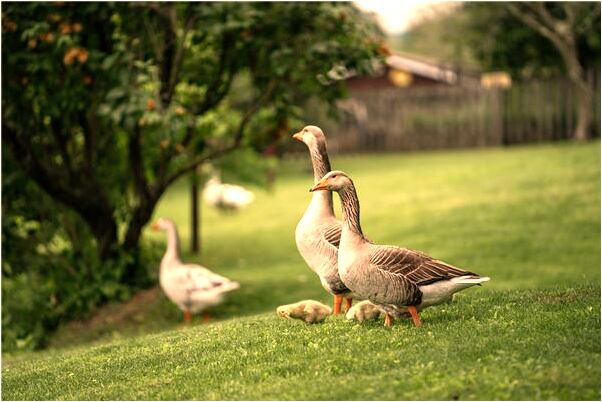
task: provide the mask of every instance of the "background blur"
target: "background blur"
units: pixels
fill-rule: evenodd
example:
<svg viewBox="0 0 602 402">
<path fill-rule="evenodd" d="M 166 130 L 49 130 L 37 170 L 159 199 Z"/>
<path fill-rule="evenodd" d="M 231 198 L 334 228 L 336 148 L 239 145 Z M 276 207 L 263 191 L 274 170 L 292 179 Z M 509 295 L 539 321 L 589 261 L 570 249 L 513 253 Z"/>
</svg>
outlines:
<svg viewBox="0 0 602 402">
<path fill-rule="evenodd" d="M 600 119 L 600 3 L 540 3 L 408 2 L 306 3 L 50 3 L 2 4 L 2 351 L 35 349 L 167 328 L 180 322 L 179 311 L 164 298 L 157 287 L 157 268 L 164 249 L 164 236 L 145 234 L 145 227 L 157 216 L 171 217 L 179 224 L 186 260 L 199 262 L 242 283 L 241 290 L 215 312 L 218 318 L 269 311 L 279 304 L 324 295 L 315 277 L 304 266 L 294 247 L 294 227 L 304 208 L 311 179 L 306 148 L 290 140 L 290 135 L 308 123 L 324 128 L 335 166 L 368 175 L 381 194 L 365 202 L 384 206 L 365 218 L 378 239 L 397 244 L 405 233 L 388 231 L 390 219 L 409 203 L 416 206 L 401 215 L 412 229 L 412 211 L 463 227 L 467 221 L 481 222 L 465 235 L 479 251 L 487 248 L 477 240 L 493 222 L 508 230 L 498 236 L 515 241 L 505 245 L 535 271 L 518 286 L 550 285 L 566 279 L 559 269 L 548 277 L 536 274 L 546 247 L 582 239 L 574 254 L 583 257 L 588 279 L 599 277 L 599 184 L 599 153 Z M 258 196 L 249 207 L 227 213 L 201 203 L 203 185 L 212 176 L 250 188 Z M 499 148 L 482 154 L 452 153 L 440 157 L 389 153 L 434 149 L 499 147 L 546 142 L 507 159 Z M 452 256 L 459 244 L 446 243 L 445 227 L 422 228 L 411 246 Z M 453 210 L 481 202 L 494 191 L 501 191 L 491 203 L 491 215 L 475 215 L 478 209 Z M 513 222 L 516 205 L 504 201 L 536 188 L 535 197 L 515 200 L 530 213 Z M 516 265 L 491 286 L 514 286 L 524 266 Z M 577 214 L 569 229 L 552 225 L 569 209 Z M 566 205 L 540 204 L 566 192 Z M 576 150 L 573 144 L 551 147 L 554 141 L 592 143 Z M 531 221 L 543 237 L 522 235 Z M 582 185 L 579 200 L 568 189 L 571 183 Z M 559 231 L 568 237 L 551 240 L 543 235 Z M 425 183 L 450 197 L 419 189 Z M 525 166 L 539 170 L 518 180 Z M 465 183 L 482 183 L 473 195 Z M 501 270 L 505 253 L 496 256 Z M 389 182 L 379 174 L 390 171 Z"/>
</svg>

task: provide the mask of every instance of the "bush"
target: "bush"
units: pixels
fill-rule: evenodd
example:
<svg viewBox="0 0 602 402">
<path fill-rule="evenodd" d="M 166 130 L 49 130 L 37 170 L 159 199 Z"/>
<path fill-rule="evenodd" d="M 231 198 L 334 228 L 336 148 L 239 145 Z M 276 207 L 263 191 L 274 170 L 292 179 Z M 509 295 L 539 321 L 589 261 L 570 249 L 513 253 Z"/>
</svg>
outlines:
<svg viewBox="0 0 602 402">
<path fill-rule="evenodd" d="M 151 255 L 143 248 L 139 255 L 129 255 L 121 252 L 108 262 L 102 263 L 99 258 L 90 233 L 79 217 L 51 200 L 34 183 L 25 180 L 8 157 L 3 159 L 2 236 L 2 350 L 6 351 L 42 348 L 50 335 L 60 323 L 70 319 L 84 317 L 94 308 L 109 301 L 126 300 L 136 289 L 123 284 L 123 278 L 133 265 L 147 270 L 151 259 L 157 261 L 157 256 Z M 146 286 L 150 283 L 147 276 Z"/>
</svg>

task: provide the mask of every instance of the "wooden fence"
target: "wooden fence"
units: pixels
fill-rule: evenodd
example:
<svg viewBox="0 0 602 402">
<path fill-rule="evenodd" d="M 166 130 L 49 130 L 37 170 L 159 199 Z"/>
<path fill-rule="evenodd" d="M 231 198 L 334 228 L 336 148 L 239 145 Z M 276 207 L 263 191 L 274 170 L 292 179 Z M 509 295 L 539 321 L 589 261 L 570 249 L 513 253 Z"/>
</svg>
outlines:
<svg viewBox="0 0 602 402">
<path fill-rule="evenodd" d="M 419 87 L 360 92 L 340 104 L 343 117 L 337 127 L 329 131 L 329 148 L 336 152 L 348 152 L 478 147 L 569 139 L 575 122 L 575 99 L 570 85 L 565 79 L 515 83 L 508 89 L 489 89 L 480 87 L 440 86 Z M 600 136 L 600 76 L 591 79 L 595 91 L 593 136 Z"/>
</svg>

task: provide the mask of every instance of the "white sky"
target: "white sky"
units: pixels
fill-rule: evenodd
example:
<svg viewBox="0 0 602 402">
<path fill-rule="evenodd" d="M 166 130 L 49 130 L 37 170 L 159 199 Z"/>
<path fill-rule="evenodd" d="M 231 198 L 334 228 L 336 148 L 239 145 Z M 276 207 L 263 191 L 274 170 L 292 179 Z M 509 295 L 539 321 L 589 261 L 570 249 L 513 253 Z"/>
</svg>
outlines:
<svg viewBox="0 0 602 402">
<path fill-rule="evenodd" d="M 393 34 L 399 33 L 405 31 L 422 18 L 439 10 L 454 7 L 460 5 L 460 2 L 447 2 L 431 0 L 355 0 L 354 3 L 363 10 L 375 12 L 382 26 L 386 33 Z"/>
</svg>

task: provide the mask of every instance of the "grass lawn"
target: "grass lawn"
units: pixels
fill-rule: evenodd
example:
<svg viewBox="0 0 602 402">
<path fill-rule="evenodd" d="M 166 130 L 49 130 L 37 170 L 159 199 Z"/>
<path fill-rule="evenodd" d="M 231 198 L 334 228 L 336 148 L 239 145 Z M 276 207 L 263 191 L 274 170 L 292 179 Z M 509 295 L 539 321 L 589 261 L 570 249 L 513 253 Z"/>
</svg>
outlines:
<svg viewBox="0 0 602 402">
<path fill-rule="evenodd" d="M 2 356 L 2 399 L 600 399 L 600 143 L 583 145 L 559 144 L 476 150 L 332 157 L 333 166 L 352 175 L 361 198 L 363 231 L 375 242 L 415 248 L 458 266 L 492 277 L 485 286 L 462 291 L 451 305 L 429 308 L 422 315 L 424 326 L 414 329 L 409 320 L 399 321 L 390 330 L 375 322 L 355 324 L 336 316 L 317 326 L 276 317 L 275 307 L 310 297 L 330 304 L 330 298 L 300 258 L 294 244 L 294 228 L 310 197 L 308 190 L 312 182 L 308 159 L 285 162 L 273 193 L 257 190 L 255 202 L 239 214 L 224 215 L 203 207 L 203 256 L 185 256 L 239 281 L 242 288 L 212 312 L 216 318 L 210 325 L 182 326 L 180 312 L 155 289 L 140 296 L 134 304 L 107 306 L 102 316 L 59 329 L 48 351 Z M 188 245 L 186 183 L 180 183 L 165 196 L 155 215 L 174 218 L 179 224 L 184 246 Z M 162 242 L 162 236 L 149 232 L 146 237 Z"/>
</svg>

